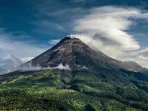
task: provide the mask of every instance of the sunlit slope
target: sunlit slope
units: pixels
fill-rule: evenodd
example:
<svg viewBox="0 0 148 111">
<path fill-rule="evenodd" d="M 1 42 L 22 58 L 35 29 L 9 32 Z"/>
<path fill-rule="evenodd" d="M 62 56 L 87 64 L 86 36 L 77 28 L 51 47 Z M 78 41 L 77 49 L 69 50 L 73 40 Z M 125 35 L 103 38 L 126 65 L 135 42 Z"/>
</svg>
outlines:
<svg viewBox="0 0 148 111">
<path fill-rule="evenodd" d="M 137 109 L 146 110 L 148 105 L 148 91 L 147 80 L 141 80 L 137 77 L 138 73 L 128 72 L 122 71 L 124 72 L 115 72 L 110 70 L 94 71 L 95 70 L 80 70 L 79 71 L 75 70 L 71 71 L 57 70 L 48 70 L 33 72 L 34 71 L 26 72 L 17 72 L 2 76 L 0 78 L 1 83 L 0 88 L 0 93 L 1 97 L 0 104 L 0 109 L 7 110 L 5 109 L 24 110 L 61 110 L 70 110 L 76 111 L 78 110 L 82 111 L 89 110 L 89 107 L 93 111 L 97 111 L 107 110 L 116 111 L 135 110 Z"/>
</svg>

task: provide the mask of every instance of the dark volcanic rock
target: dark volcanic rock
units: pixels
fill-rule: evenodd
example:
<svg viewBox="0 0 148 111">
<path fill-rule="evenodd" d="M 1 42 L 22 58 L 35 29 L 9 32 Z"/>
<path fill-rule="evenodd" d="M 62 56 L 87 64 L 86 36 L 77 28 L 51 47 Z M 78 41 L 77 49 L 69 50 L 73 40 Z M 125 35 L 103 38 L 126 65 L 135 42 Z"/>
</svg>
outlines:
<svg viewBox="0 0 148 111">
<path fill-rule="evenodd" d="M 97 52 L 93 50 L 87 45 L 77 38 L 74 38 L 66 37 L 63 39 L 56 45 L 47 51 L 35 58 L 29 62 L 27 63 L 32 63 L 33 66 L 50 67 L 55 67 L 59 65 L 59 64 L 68 65 L 72 68 L 99 68 L 116 69 L 120 69 L 125 68 L 124 64 L 120 61 L 115 60 L 107 56 L 101 52 L 99 51 Z"/>
</svg>

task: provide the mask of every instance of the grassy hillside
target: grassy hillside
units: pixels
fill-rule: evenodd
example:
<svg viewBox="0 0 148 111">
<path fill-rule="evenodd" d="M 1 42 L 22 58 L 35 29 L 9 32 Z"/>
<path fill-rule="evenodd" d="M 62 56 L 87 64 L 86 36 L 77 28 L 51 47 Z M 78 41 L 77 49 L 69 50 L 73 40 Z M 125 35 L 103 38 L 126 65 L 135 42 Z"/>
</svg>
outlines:
<svg viewBox="0 0 148 111">
<path fill-rule="evenodd" d="M 143 111 L 148 109 L 148 88 L 147 77 L 143 78 L 144 75 L 137 73 L 121 71 L 108 71 L 103 69 L 97 71 L 87 70 L 71 71 L 49 70 L 40 71 L 32 72 L 16 72 L 8 75 L 0 76 L 0 110 L 5 111 L 5 110 L 10 111 L 8 110 L 16 111 L 20 110 L 21 111 L 52 111 L 139 111 Z"/>
</svg>

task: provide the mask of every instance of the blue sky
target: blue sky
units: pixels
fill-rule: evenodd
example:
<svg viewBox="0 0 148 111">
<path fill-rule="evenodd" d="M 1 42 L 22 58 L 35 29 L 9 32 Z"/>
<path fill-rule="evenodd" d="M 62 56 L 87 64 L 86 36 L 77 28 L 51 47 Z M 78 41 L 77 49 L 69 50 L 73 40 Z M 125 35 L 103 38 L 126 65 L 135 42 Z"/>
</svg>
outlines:
<svg viewBox="0 0 148 111">
<path fill-rule="evenodd" d="M 19 58 L 25 60 L 37 56 L 51 47 L 64 37 L 71 34 L 76 34 L 82 40 L 96 50 L 100 50 L 106 54 L 114 58 L 122 60 L 135 61 L 144 66 L 148 67 L 147 61 L 148 49 L 148 36 L 147 38 L 148 33 L 147 28 L 148 30 L 148 5 L 147 0 L 84 0 L 4 0 L 0 2 L 0 49 L 10 53 L 15 56 Z M 94 46 L 91 45 L 94 44 Z"/>
</svg>

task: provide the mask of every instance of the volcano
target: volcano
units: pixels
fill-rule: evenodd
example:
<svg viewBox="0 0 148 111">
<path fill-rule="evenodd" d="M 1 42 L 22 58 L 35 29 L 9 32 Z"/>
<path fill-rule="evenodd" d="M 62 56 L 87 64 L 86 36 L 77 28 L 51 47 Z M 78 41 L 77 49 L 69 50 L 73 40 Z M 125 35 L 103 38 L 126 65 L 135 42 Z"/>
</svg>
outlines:
<svg viewBox="0 0 148 111">
<path fill-rule="evenodd" d="M 148 80 L 147 69 L 145 69 L 136 63 L 132 62 L 124 62 L 111 58 L 104 54 L 100 51 L 96 51 L 92 49 L 78 38 L 65 37 L 56 45 L 42 54 L 36 57 L 30 61 L 20 66 L 21 67 L 25 67 L 30 66 L 34 68 L 34 70 L 29 70 L 20 71 L 20 70 L 4 75 L 0 75 L 0 109 L 4 110 L 20 110 L 57 111 L 121 111 L 147 111 L 148 107 Z M 37 67 L 44 68 L 36 71 Z"/>
<path fill-rule="evenodd" d="M 97 69 L 95 68 L 99 69 L 103 68 L 116 70 L 119 69 L 128 69 L 128 65 L 123 62 L 113 59 L 104 54 L 100 51 L 95 51 L 92 49 L 87 45 L 79 39 L 77 38 L 64 37 L 57 45 L 56 45 L 50 49 L 32 60 L 27 63 L 31 64 L 30 63 L 34 66 L 49 67 L 57 67 L 59 64 L 68 65 L 73 69 L 86 68 Z"/>
</svg>

